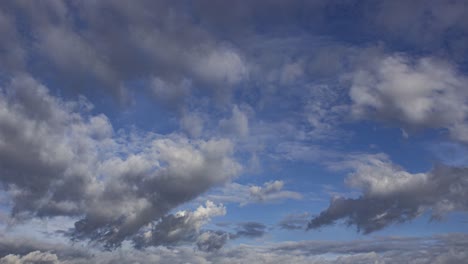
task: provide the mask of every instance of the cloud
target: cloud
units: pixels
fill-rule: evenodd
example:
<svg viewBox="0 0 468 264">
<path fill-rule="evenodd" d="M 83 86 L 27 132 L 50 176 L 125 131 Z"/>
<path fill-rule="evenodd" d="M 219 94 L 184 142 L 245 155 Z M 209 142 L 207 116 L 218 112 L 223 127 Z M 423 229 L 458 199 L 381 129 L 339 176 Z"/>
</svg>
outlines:
<svg viewBox="0 0 468 264">
<path fill-rule="evenodd" d="M 307 227 L 310 218 L 310 214 L 308 213 L 304 213 L 300 214 L 292 214 L 288 215 L 281 220 L 278 224 L 281 229 L 290 230 L 305 230 Z"/>
<path fill-rule="evenodd" d="M 409 221 L 426 212 L 430 212 L 433 218 L 438 219 L 442 217 L 448 212 L 468 210 L 467 197 L 468 178 L 466 176 L 468 172 L 467 168 L 439 165 L 427 173 L 410 173 L 395 165 L 384 154 L 361 155 L 339 166 L 348 166 L 355 171 L 345 180 L 347 184 L 352 187 L 361 190 L 362 194 L 357 198 L 333 197 L 329 207 L 309 222 L 308 228 L 313 229 L 332 224 L 339 220 L 344 220 L 346 224 L 355 226 L 364 233 L 370 233 L 386 227 L 391 224 Z"/>
<path fill-rule="evenodd" d="M 168 245 L 175 245 L 184 243 L 197 241 L 197 245 L 205 250 L 211 250 L 222 246 L 224 243 L 221 244 L 223 236 L 210 232 L 201 233 L 202 226 L 208 223 L 212 217 L 226 215 L 226 209 L 222 204 L 217 205 L 210 201 L 206 201 L 205 207 L 201 206 L 192 212 L 186 211 L 182 211 L 162 217 L 161 220 L 156 223 L 148 230 L 143 230 L 142 234 L 134 239 L 135 247 L 140 248 L 151 246 Z"/>
<path fill-rule="evenodd" d="M 6 70 L 22 69 L 26 58 L 31 57 L 47 63 L 32 64 L 31 70 L 39 76 L 47 75 L 46 71 L 54 71 L 52 78 L 64 86 L 81 91 L 86 91 L 85 87 L 91 85 L 110 93 L 122 102 L 131 102 L 132 92 L 128 83 L 137 80 L 150 81 L 155 78 L 165 83 L 178 84 L 188 80 L 193 83 L 193 88 L 220 94 L 229 93 L 231 87 L 248 78 L 249 66 L 240 50 L 222 40 L 191 19 L 191 12 L 182 4 L 175 4 L 170 1 L 142 1 L 129 6 L 120 2 L 70 3 L 63 1 L 36 3 L 7 1 L 2 3 L 2 14 L 0 14 L 0 30 L 9 38 L 1 41 L 0 46 L 9 51 L 1 54 L 2 62 L 0 67 Z M 157 95 L 175 95 L 172 91 L 160 89 L 174 87 L 174 85 L 158 86 Z M 22 21 L 21 27 L 15 23 L 15 17 L 11 17 L 6 14 L 16 14 Z M 191 94 L 188 90 L 183 93 L 178 93 L 182 102 Z M 34 35 L 34 45 L 30 45 L 32 37 Z"/>
<path fill-rule="evenodd" d="M 228 241 L 230 237 L 231 236 L 227 233 L 218 231 L 217 232 L 213 231 L 207 231 L 198 236 L 196 243 L 198 249 L 204 251 L 209 252 L 216 251 L 222 248 Z"/>
<path fill-rule="evenodd" d="M 245 237 L 254 238 L 263 236 L 266 232 L 266 227 L 264 224 L 256 222 L 246 222 L 242 223 L 237 224 L 237 232 L 232 236 L 235 238 L 241 237 Z"/>
<path fill-rule="evenodd" d="M 285 182 L 277 180 L 275 181 L 267 182 L 262 186 L 250 186 L 249 191 L 250 196 L 253 201 L 261 202 L 266 201 L 282 199 L 300 199 L 303 197 L 299 193 L 290 191 L 283 191 L 284 183 Z"/>
<path fill-rule="evenodd" d="M 452 1 L 447 3 L 443 3 L 438 1 L 422 1 L 418 0 L 409 2 L 405 1 L 382 1 L 369 10 L 366 15 L 374 27 L 380 28 L 380 32 L 385 32 L 382 37 L 389 40 L 397 40 L 411 47 L 433 52 L 439 54 L 440 49 L 444 49 L 444 56 L 449 56 L 452 60 L 459 61 L 463 61 L 467 51 L 466 46 L 468 26 L 464 18 L 468 11 L 467 7 L 463 1 Z M 460 34 L 452 34 L 457 31 Z"/>
<path fill-rule="evenodd" d="M 302 199 L 302 195 L 297 192 L 287 190 L 283 190 L 284 186 L 284 182 L 279 180 L 266 182 L 262 186 L 252 185 L 244 185 L 233 182 L 229 183 L 222 187 L 213 189 L 207 196 L 208 199 L 220 202 L 229 203 L 237 203 L 243 206 L 252 203 L 265 203 L 290 199 L 294 199 L 297 200 Z"/>
<path fill-rule="evenodd" d="M 249 126 L 248 119 L 247 115 L 243 112 L 236 106 L 234 106 L 232 110 L 232 114 L 231 118 L 227 119 L 221 119 L 219 123 L 219 125 L 222 130 L 228 134 L 236 135 L 237 136 L 244 137 L 248 135 L 249 131 Z"/>
<path fill-rule="evenodd" d="M 349 94 L 352 101 L 352 110 L 354 115 L 358 117 L 382 119 L 396 122 L 405 127 L 414 128 L 443 128 L 449 130 L 451 137 L 462 142 L 467 140 L 465 131 L 467 126 L 466 120 L 468 113 L 468 106 L 466 102 L 468 95 L 464 88 L 468 82 L 467 78 L 456 70 L 452 65 L 434 58 L 411 59 L 403 55 L 394 55 L 383 58 L 368 68 L 356 71 L 352 78 L 352 84 Z"/>
<path fill-rule="evenodd" d="M 30 263 L 51 264 L 59 264 L 58 257 L 54 254 L 46 253 L 48 252 L 33 251 L 24 256 L 11 255 L 11 254 L 4 257 L 0 259 L 0 263 L 5 264 L 25 264 Z"/>
<path fill-rule="evenodd" d="M 338 241 L 325 241 L 315 240 L 292 242 L 270 243 L 263 245 L 239 245 L 212 251 L 197 251 L 192 248 L 183 246 L 175 247 L 151 247 L 144 250 L 122 249 L 120 251 L 100 252 L 88 247 L 88 255 L 75 255 L 67 253 L 73 246 L 56 246 L 57 250 L 50 252 L 39 248 L 23 253 L 15 254 L 14 258 L 23 258 L 32 252 L 37 255 L 55 255 L 61 263 L 75 264 L 80 263 L 207 263 L 251 263 L 261 261 L 267 263 L 284 263 L 290 261 L 297 263 L 336 264 L 353 263 L 441 263 L 463 263 L 467 256 L 466 249 L 468 245 L 467 234 L 454 233 L 450 234 L 425 237 L 378 237 L 360 240 Z"/>
<path fill-rule="evenodd" d="M 234 145 L 227 139 L 191 140 L 176 134 L 166 136 L 151 134 L 116 135 L 107 117 L 79 111 L 80 102 L 62 100 L 51 95 L 48 89 L 29 76 L 20 76 L 12 79 L 9 85 L 3 88 L 0 98 L 0 180 L 12 201 L 13 206 L 12 213 L 15 218 L 67 216 L 84 217 L 76 223 L 72 234 L 75 239 L 89 239 L 102 242 L 110 247 L 118 246 L 124 240 L 136 234 L 140 228 L 163 217 L 172 209 L 195 198 L 212 187 L 226 182 L 238 175 L 242 167 L 231 157 Z"/>
</svg>

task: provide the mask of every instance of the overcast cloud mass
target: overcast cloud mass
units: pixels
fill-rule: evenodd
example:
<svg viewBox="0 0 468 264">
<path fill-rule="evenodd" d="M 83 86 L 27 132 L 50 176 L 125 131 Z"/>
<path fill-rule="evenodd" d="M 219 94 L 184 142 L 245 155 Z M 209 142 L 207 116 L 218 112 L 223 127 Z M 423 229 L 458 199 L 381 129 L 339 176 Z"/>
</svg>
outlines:
<svg viewBox="0 0 468 264">
<path fill-rule="evenodd" d="M 302 1 L 259 0 L 253 1 L 104 0 L 100 1 L 48 0 L 40 1 L 0 1 L 0 213 L 0 264 L 53 263 L 452 263 L 468 263 L 468 25 L 468 2 L 464 0 Z"/>
</svg>

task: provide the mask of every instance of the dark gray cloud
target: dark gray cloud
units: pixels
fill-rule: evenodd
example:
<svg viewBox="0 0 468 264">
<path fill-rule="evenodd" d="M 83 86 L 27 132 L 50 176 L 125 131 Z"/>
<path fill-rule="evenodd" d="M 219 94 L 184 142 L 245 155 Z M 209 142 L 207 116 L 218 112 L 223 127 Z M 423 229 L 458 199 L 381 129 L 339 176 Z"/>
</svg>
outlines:
<svg viewBox="0 0 468 264">
<path fill-rule="evenodd" d="M 362 194 L 357 198 L 351 198 L 337 197 L 333 198 L 328 208 L 310 221 L 308 225 L 309 230 L 332 224 L 339 220 L 344 220 L 346 224 L 356 226 L 362 233 L 369 233 L 386 227 L 391 224 L 409 221 L 425 212 L 430 212 L 434 219 L 439 219 L 449 212 L 456 211 L 468 211 L 468 205 L 468 169 L 463 167 L 453 167 L 438 165 L 428 173 L 420 173 L 412 174 L 393 164 L 384 154 L 360 156 L 339 166 L 351 166 L 355 171 L 346 180 L 349 186 L 362 190 Z"/>
<path fill-rule="evenodd" d="M 261 223 L 257 222 L 243 222 L 245 223 L 241 223 L 237 224 L 237 230 L 235 234 L 233 236 L 234 238 L 241 237 L 245 237 L 254 238 L 263 236 L 266 232 L 267 226 Z"/>
<path fill-rule="evenodd" d="M 220 231 L 207 231 L 198 236 L 196 243 L 198 249 L 203 251 L 210 252 L 216 251 L 221 249 L 228 241 L 230 239 L 230 235 L 227 233 Z"/>
</svg>

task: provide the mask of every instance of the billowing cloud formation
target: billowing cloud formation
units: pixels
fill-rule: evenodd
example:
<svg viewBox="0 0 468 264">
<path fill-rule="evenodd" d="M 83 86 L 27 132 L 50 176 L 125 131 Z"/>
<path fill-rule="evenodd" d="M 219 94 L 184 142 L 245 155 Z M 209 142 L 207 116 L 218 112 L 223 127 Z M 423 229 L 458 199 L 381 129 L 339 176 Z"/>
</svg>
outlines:
<svg viewBox="0 0 468 264">
<path fill-rule="evenodd" d="M 205 207 L 201 206 L 197 208 L 194 212 L 184 211 L 180 211 L 173 215 L 169 215 L 162 217 L 160 221 L 156 222 L 152 228 L 133 240 L 138 248 L 145 247 L 152 245 L 156 246 L 163 245 L 176 245 L 185 242 L 193 242 L 195 239 L 200 245 L 200 247 L 206 250 L 210 250 L 218 246 L 212 245 L 208 245 L 208 240 L 214 239 L 215 233 L 207 232 L 200 235 L 201 227 L 209 221 L 213 217 L 227 214 L 224 206 L 220 205 L 215 205 L 212 201 L 207 201 Z"/>
<path fill-rule="evenodd" d="M 350 90 L 350 96 L 353 102 L 352 109 L 354 114 L 359 117 L 373 117 L 390 121 L 396 121 L 408 128 L 444 128 L 449 130 L 452 137 L 458 140 L 467 141 L 468 124 L 466 120 L 468 116 L 468 93 L 465 88 L 468 80 L 449 64 L 433 58 L 425 58 L 414 60 L 402 55 L 390 56 L 371 64 L 368 69 L 363 69 L 356 72 L 352 79 L 352 86 Z"/>
<path fill-rule="evenodd" d="M 10 195 L 13 203 L 13 216 L 18 217 L 38 216 L 42 217 L 63 215 L 85 217 L 76 223 L 73 233 L 74 238 L 87 238 L 104 242 L 109 246 L 116 246 L 125 239 L 135 234 L 143 226 L 162 217 L 173 208 L 196 197 L 215 185 L 223 183 L 237 175 L 242 167 L 230 157 L 234 149 L 230 141 L 220 139 L 191 141 L 186 138 L 176 135 L 163 136 L 150 134 L 144 135 L 116 136 L 107 118 L 103 115 L 92 115 L 88 112 L 78 112 L 90 106 L 87 102 L 66 102 L 50 95 L 47 89 L 30 77 L 21 76 L 12 79 L 10 84 L 1 91 L 0 102 L 0 180 Z"/>
<path fill-rule="evenodd" d="M 362 190 L 362 196 L 355 198 L 334 197 L 328 208 L 309 222 L 308 228 L 313 229 L 332 224 L 342 219 L 349 225 L 353 225 L 364 233 L 369 233 L 383 228 L 391 224 L 408 221 L 429 210 L 434 218 L 439 218 L 452 211 L 468 211 L 468 169 L 439 165 L 429 172 L 412 174 L 395 165 L 383 154 L 375 155 L 361 155 L 343 164 L 356 170 L 346 180 L 349 186 Z"/>
</svg>

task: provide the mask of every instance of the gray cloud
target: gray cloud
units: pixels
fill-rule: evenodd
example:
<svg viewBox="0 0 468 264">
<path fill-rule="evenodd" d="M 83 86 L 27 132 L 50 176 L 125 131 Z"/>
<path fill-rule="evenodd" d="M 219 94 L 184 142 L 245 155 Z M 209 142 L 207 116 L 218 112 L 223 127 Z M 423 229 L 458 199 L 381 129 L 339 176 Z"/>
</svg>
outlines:
<svg viewBox="0 0 468 264">
<path fill-rule="evenodd" d="M 234 235 L 234 237 L 247 237 L 252 238 L 259 237 L 263 236 L 266 232 L 266 228 L 267 228 L 264 224 L 257 222 L 245 222 L 243 223 L 239 223 L 237 226 L 237 231 Z"/>
<path fill-rule="evenodd" d="M 260 261 L 266 263 L 284 263 L 290 261 L 297 263 L 335 264 L 354 263 L 435 263 L 439 264 L 454 263 L 464 263 L 467 256 L 466 249 L 468 245 L 468 239 L 466 234 L 454 233 L 450 234 L 424 237 L 381 237 L 358 240 L 343 241 L 339 242 L 314 240 L 308 241 L 274 243 L 258 246 L 248 246 L 242 245 L 208 252 L 200 251 L 194 251 L 193 248 L 183 247 L 170 248 L 162 247 L 156 247 L 148 248 L 144 251 L 128 249 L 123 249 L 119 252 L 97 252 L 92 249 L 88 249 L 89 255 L 74 255 L 65 252 L 70 252 L 73 247 L 69 246 L 56 246 L 57 250 L 49 253 L 40 247 L 24 253 L 16 253 L 9 258 L 25 258 L 30 252 L 39 251 L 31 255 L 57 256 L 59 263 L 165 263 L 250 263 Z"/>
<path fill-rule="evenodd" d="M 201 250 L 218 251 L 230 236 L 225 233 L 194 228 L 192 212 L 183 217 L 170 213 L 174 208 L 239 175 L 241 167 L 233 158 L 234 145 L 261 157 L 295 161 L 337 160 L 337 153 L 310 142 L 342 138 L 348 135 L 338 128 L 351 108 L 356 117 L 397 122 L 410 132 L 412 128 L 443 128 L 456 140 L 467 142 L 465 76 L 456 68 L 466 62 L 467 47 L 466 4 L 459 0 L 442 4 L 436 1 L 363 1 L 357 4 L 352 1 L 235 1 L 225 2 L 199 1 L 188 4 L 184 1 L 138 1 L 130 5 L 123 1 L 82 2 L 68 1 L 6 1 L 0 3 L 0 83 L 4 86 L 0 92 L 0 182 L 13 206 L 12 215 L 16 220 L 37 217 L 69 216 L 79 219 L 72 233 L 73 238 L 104 242 L 109 247 L 115 247 L 151 226 L 157 234 L 147 245 L 176 244 L 183 240 L 197 241 Z M 313 226 L 321 226 L 343 218 L 367 233 L 392 223 L 409 220 L 430 209 L 436 218 L 448 211 L 466 210 L 464 168 L 440 166 L 428 173 L 410 174 L 382 160 L 384 164 L 374 164 L 371 175 L 388 175 L 383 178 L 366 176 L 365 168 L 354 165 L 360 176 L 349 176 L 349 184 L 363 191 L 362 197 L 355 199 L 337 198 Z M 155 99 L 157 104 L 180 114 L 180 126 L 191 138 L 177 134 L 131 133 L 116 131 L 106 115 L 93 113 L 88 101 L 65 101 L 55 97 L 38 80 L 55 84 L 59 93 L 68 95 L 70 90 L 101 96 L 109 93 L 127 104 L 142 85 Z M 281 180 L 257 186 L 237 186 L 219 199 L 232 199 L 244 203 L 300 198 L 301 194 L 284 190 Z M 210 123 L 208 110 L 214 99 L 218 102 L 234 101 L 222 110 L 233 114 Z M 245 259 L 254 260 L 256 256 L 265 261 L 286 261 L 286 256 L 245 250 Z M 350 106 L 337 76 L 357 68 L 361 69 L 351 75 Z M 343 256 L 342 261 L 382 260 L 371 251 L 358 256 Z M 399 55 L 383 56 L 380 49 L 387 55 L 404 48 L 425 55 L 420 59 Z M 163 262 L 179 253 L 161 250 L 150 258 L 153 262 Z M 124 261 L 108 252 L 101 262 Z M 133 253 L 126 261 L 140 261 L 143 254 Z M 376 39 L 385 42 L 375 50 L 360 46 L 374 46 Z M 295 228 L 301 225 L 291 219 L 284 227 Z M 245 229 L 245 235 L 261 232 L 261 228 Z M 291 256 L 292 262 L 311 261 L 300 256 Z M 181 250 L 181 259 L 190 259 L 190 252 Z M 21 261 L 28 251 L 10 258 Z M 234 138 L 235 142 L 223 139 L 223 132 Z M 207 262 L 201 254 L 194 262 Z M 17 75 L 28 71 L 34 78 Z M 387 184 L 382 189 L 376 182 L 383 181 Z M 402 41 L 402 46 L 393 45 L 395 40 Z M 372 62 L 366 65 L 361 62 L 371 58 Z M 255 115 L 243 110 L 251 107 Z M 454 258 L 464 255 L 454 251 Z M 222 133 L 204 131 L 219 129 Z M 367 207 L 376 201 L 379 206 Z"/>
<path fill-rule="evenodd" d="M 248 67 L 242 54 L 234 46 L 219 40 L 193 21 L 189 10 L 185 9 L 184 4 L 170 1 L 139 1 L 130 6 L 120 1 L 98 2 L 74 2 L 60 1 L 46 2 L 6 1 L 1 4 L 5 14 L 16 14 L 21 21 L 21 28 L 13 16 L 1 15 L 0 28 L 10 38 L 1 41 L 1 47 L 10 48 L 10 52 L 3 55 L 2 66 L 6 67 L 12 64 L 23 65 L 27 56 L 47 61 L 47 69 L 58 73 L 51 77 L 65 85 L 84 91 L 84 87 L 97 81 L 97 86 L 102 87 L 119 99 L 128 102 L 132 95 L 125 83 L 137 80 L 160 80 L 164 83 L 180 83 L 186 80 L 192 81 L 197 85 L 193 88 L 205 87 L 221 96 L 224 91 L 229 91 L 229 87 L 243 81 L 248 75 Z M 41 76 L 47 76 L 40 65 L 32 64 L 33 71 Z M 155 96 L 166 96 L 171 91 L 163 91 Z M 34 46 L 29 43 L 34 39 Z"/>
<path fill-rule="evenodd" d="M 122 136 L 115 135 L 111 124 L 105 116 L 79 112 L 80 102 L 70 101 L 63 101 L 51 95 L 46 88 L 30 77 L 20 76 L 12 79 L 10 84 L 3 89 L 0 98 L 0 157 L 1 182 L 13 201 L 13 216 L 17 218 L 65 216 L 84 217 L 76 223 L 73 232 L 73 238 L 101 241 L 111 247 L 120 245 L 123 240 L 137 233 L 139 229 L 152 221 L 156 221 L 178 205 L 193 199 L 213 186 L 224 183 L 234 177 L 240 172 L 241 166 L 231 158 L 233 147 L 230 141 L 221 139 L 191 141 L 186 138 L 176 134 L 165 136 L 150 134 Z"/>
<path fill-rule="evenodd" d="M 198 236 L 196 243 L 198 249 L 203 251 L 210 252 L 219 250 L 227 243 L 231 236 L 227 233 L 219 231 L 207 231 Z"/>
<path fill-rule="evenodd" d="M 350 186 L 362 190 L 362 195 L 357 198 L 351 198 L 337 197 L 333 198 L 328 208 L 310 221 L 308 225 L 309 230 L 332 224 L 339 220 L 344 220 L 346 224 L 355 226 L 364 233 L 369 233 L 383 228 L 391 224 L 405 222 L 411 220 L 425 212 L 429 211 L 434 219 L 439 219 L 449 212 L 456 211 L 468 211 L 467 201 L 468 193 L 467 168 L 450 167 L 442 165 L 438 165 L 428 173 L 410 173 L 395 165 L 384 154 L 366 155 L 359 156 L 347 162 L 343 162 L 339 166 L 354 168 L 354 172 L 345 180 Z"/>
<path fill-rule="evenodd" d="M 22 70 L 30 57 L 34 59 L 29 68 L 42 77 L 59 79 L 68 86 L 84 90 L 86 86 L 95 81 L 122 100 L 128 100 L 131 95 L 127 83 L 137 80 L 157 80 L 169 84 L 179 84 L 187 80 L 194 82 L 194 89 L 208 90 L 221 97 L 238 83 L 248 80 L 251 72 L 268 65 L 279 70 L 278 78 L 283 84 L 294 83 L 295 79 L 314 72 L 322 76 L 333 75 L 342 67 L 342 49 L 315 47 L 308 45 L 311 38 L 326 37 L 358 45 L 366 39 L 373 43 L 377 39 L 383 39 L 391 45 L 394 40 L 404 41 L 416 50 L 430 51 L 455 59 L 465 58 L 468 26 L 463 19 L 468 11 L 462 0 L 442 4 L 437 1 L 382 1 L 378 3 L 371 1 L 362 1 L 358 5 L 349 0 L 337 3 L 322 0 L 289 2 L 275 1 L 243 1 L 216 3 L 201 1 L 189 5 L 182 1 L 149 1 L 143 0 L 129 5 L 120 1 L 85 2 L 54 1 L 50 2 L 2 1 L 0 20 L 0 32 L 5 36 L 0 43 L 2 63 L 0 67 L 8 71 Z M 300 45 L 289 39 L 284 40 L 293 46 L 295 51 L 274 50 L 268 49 L 288 31 L 306 33 L 298 38 Z M 342 16 L 343 10 L 353 10 L 354 16 Z M 270 58 L 264 58 L 255 47 L 259 47 Z M 229 14 L 220 15 L 218 10 L 232 10 Z M 160 92 L 156 96 L 167 96 L 171 91 Z M 269 34 L 259 36 L 258 27 Z M 300 58 L 312 53 L 316 59 Z M 177 95 L 189 95 L 180 90 Z M 343 18 L 339 21 L 332 19 L 338 16 Z M 35 61 L 44 59 L 47 63 Z"/>
<path fill-rule="evenodd" d="M 150 246 L 169 245 L 175 245 L 184 243 L 197 241 L 197 245 L 205 250 L 211 250 L 218 247 L 216 243 L 221 243 L 222 235 L 210 232 L 201 232 L 202 226 L 209 222 L 212 217 L 226 214 L 226 208 L 222 205 L 217 205 L 207 200 L 205 207 L 201 206 L 192 212 L 186 211 L 181 211 L 175 214 L 171 214 L 163 217 L 148 230 L 143 230 L 141 235 L 137 236 L 133 240 L 137 248 L 141 248 Z M 226 238 L 224 241 L 221 246 L 226 242 Z"/>
<path fill-rule="evenodd" d="M 244 137 L 248 135 L 249 131 L 249 127 L 248 118 L 246 114 L 239 109 L 239 108 L 240 107 L 234 106 L 232 110 L 232 114 L 231 118 L 227 119 L 221 119 L 219 123 L 220 128 L 228 134 L 236 135 L 237 136 Z"/>
<path fill-rule="evenodd" d="M 280 228 L 288 230 L 305 230 L 307 227 L 310 218 L 310 214 L 308 213 L 305 213 L 301 214 L 292 214 L 288 215 L 279 222 L 278 224 Z"/>
</svg>

